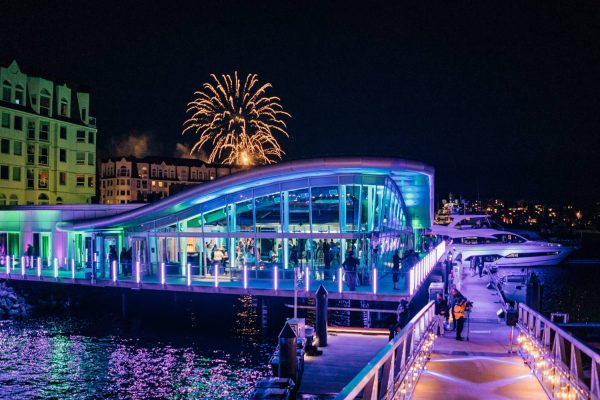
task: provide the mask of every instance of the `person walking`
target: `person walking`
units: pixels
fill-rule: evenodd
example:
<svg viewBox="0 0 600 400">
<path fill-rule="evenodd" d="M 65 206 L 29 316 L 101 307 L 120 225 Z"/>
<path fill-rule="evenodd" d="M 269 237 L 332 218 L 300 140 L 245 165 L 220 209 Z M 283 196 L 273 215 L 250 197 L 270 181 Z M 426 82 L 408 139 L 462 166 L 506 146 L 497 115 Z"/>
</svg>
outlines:
<svg viewBox="0 0 600 400">
<path fill-rule="evenodd" d="M 395 250 L 392 261 L 393 261 L 392 271 L 393 289 L 396 290 L 401 290 L 398 288 L 398 284 L 400 276 L 400 270 L 401 258 L 400 258 L 398 250 Z"/>
<path fill-rule="evenodd" d="M 440 336 L 444 336 L 445 325 L 447 321 L 448 315 L 448 306 L 447 302 L 442 293 L 438 293 L 435 304 L 435 309 L 434 313 L 435 313 Z"/>
<path fill-rule="evenodd" d="M 353 251 L 349 251 L 347 257 L 344 261 L 342 265 L 344 269 L 346 282 L 348 285 L 350 291 L 354 291 L 356 284 L 356 274 L 358 261 L 354 256 Z"/>
</svg>

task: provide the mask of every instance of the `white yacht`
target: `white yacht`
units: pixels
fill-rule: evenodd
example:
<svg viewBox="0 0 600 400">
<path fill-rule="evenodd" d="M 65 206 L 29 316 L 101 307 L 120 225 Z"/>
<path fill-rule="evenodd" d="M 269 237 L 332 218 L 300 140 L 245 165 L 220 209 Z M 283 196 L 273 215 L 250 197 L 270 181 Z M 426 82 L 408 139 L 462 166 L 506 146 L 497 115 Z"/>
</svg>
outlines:
<svg viewBox="0 0 600 400">
<path fill-rule="evenodd" d="M 503 267 L 542 266 L 556 265 L 563 261 L 574 249 L 570 247 L 555 243 L 529 240 L 515 233 L 504 230 L 501 226 L 492 221 L 489 215 L 450 215 L 445 217 L 443 222 L 438 220 L 438 224 L 431 227 L 432 233 L 453 240 L 449 247 L 454 247 L 456 251 L 461 253 L 463 263 L 470 262 L 471 258 L 477 256 L 483 258 L 484 262 Z"/>
</svg>

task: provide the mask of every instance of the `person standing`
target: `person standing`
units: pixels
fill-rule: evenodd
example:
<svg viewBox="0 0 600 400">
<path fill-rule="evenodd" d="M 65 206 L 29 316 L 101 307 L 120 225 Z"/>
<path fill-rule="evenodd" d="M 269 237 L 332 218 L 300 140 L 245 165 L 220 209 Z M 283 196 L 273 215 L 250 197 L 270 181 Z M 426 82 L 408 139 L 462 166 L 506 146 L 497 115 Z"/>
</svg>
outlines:
<svg viewBox="0 0 600 400">
<path fill-rule="evenodd" d="M 351 292 L 355 290 L 356 282 L 357 259 L 353 257 L 355 256 L 351 250 L 343 263 L 343 267 L 345 272 L 345 278 Z"/>
<path fill-rule="evenodd" d="M 438 293 L 435 304 L 435 313 L 439 330 L 439 335 L 442 336 L 444 335 L 445 325 L 447 321 L 448 307 L 447 302 L 444 298 L 443 293 Z"/>
<path fill-rule="evenodd" d="M 122 274 L 126 277 L 128 275 L 127 262 L 127 251 L 125 247 L 122 247 L 122 249 L 119 256 L 119 260 L 121 265 Z"/>
<path fill-rule="evenodd" d="M 401 258 L 400 258 L 398 250 L 395 250 L 392 261 L 393 261 L 392 271 L 393 289 L 396 290 L 401 290 L 398 288 L 398 284 L 400 276 L 400 270 Z"/>
<path fill-rule="evenodd" d="M 460 341 L 464 340 L 462 337 L 462 332 L 464 327 L 464 323 L 467 301 L 465 297 L 455 288 L 454 288 L 452 292 L 454 299 L 454 305 L 452 308 L 454 316 L 456 329 L 456 340 Z"/>
<path fill-rule="evenodd" d="M 403 329 L 408 323 L 409 321 L 409 305 L 408 301 L 404 298 L 401 298 L 397 310 L 397 328 Z"/>
<path fill-rule="evenodd" d="M 324 278 L 325 280 L 329 280 L 331 276 L 330 272 L 331 264 L 331 256 L 330 251 L 331 247 L 328 241 L 328 239 L 325 239 L 325 240 L 322 247 L 323 254 L 324 268 Z"/>
</svg>

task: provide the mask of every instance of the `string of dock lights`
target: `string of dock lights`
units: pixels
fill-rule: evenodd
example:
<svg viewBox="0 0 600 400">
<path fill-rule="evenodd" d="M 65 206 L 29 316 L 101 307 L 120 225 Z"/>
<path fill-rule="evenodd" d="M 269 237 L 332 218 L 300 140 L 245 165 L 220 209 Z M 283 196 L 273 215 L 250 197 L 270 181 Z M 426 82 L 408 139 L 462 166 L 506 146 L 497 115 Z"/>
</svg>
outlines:
<svg viewBox="0 0 600 400">
<path fill-rule="evenodd" d="M 436 338 L 436 334 L 433 332 L 428 332 L 425 337 L 424 341 L 412 360 L 412 362 L 406 362 L 410 366 L 401 380 L 401 383 L 399 389 L 400 398 L 410 398 L 420 376 L 426 368 L 426 365 L 430 358 L 434 342 Z"/>
<path fill-rule="evenodd" d="M 569 373 L 564 371 L 545 347 L 538 344 L 537 340 L 531 338 L 528 333 L 522 330 L 517 338 L 518 350 L 526 365 L 530 368 L 532 373 L 536 376 L 549 395 L 554 399 L 576 400 L 589 398 L 589 393 L 572 380 Z"/>
</svg>

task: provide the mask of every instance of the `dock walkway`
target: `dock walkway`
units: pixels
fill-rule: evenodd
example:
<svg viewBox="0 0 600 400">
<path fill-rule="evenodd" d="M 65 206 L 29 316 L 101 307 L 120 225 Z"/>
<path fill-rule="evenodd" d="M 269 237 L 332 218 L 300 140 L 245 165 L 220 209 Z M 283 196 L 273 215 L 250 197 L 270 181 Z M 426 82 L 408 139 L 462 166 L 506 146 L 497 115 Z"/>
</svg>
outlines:
<svg viewBox="0 0 600 400">
<path fill-rule="evenodd" d="M 324 353 L 319 356 L 305 356 L 305 368 L 300 393 L 323 396 L 328 395 L 334 396 L 360 372 L 367 364 L 388 342 L 388 334 L 380 334 L 336 333 L 332 335 L 331 331 L 328 335 L 328 346 L 319 349 Z"/>
<path fill-rule="evenodd" d="M 413 399 L 430 399 L 441 398 L 445 400 L 458 399 L 464 400 L 475 399 L 526 399 L 531 400 L 548 398 L 539 382 L 524 363 L 521 357 L 515 353 L 509 354 L 509 343 L 510 328 L 498 321 L 496 311 L 501 308 L 500 298 L 496 291 L 487 289 L 487 278 L 469 277 L 464 278 L 461 291 L 466 298 L 475 303 L 470 316 L 470 326 L 469 341 L 455 341 L 455 332 L 449 332 L 435 340 L 431 359 L 427 364 L 427 368 L 420 377 L 413 394 Z M 467 323 L 462 337 L 467 337 Z"/>
</svg>

